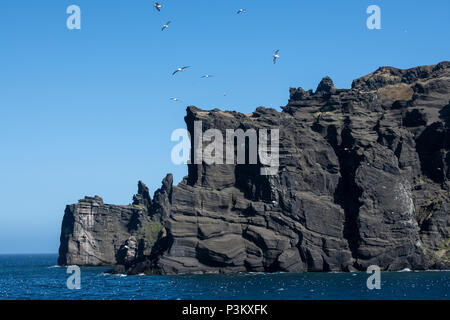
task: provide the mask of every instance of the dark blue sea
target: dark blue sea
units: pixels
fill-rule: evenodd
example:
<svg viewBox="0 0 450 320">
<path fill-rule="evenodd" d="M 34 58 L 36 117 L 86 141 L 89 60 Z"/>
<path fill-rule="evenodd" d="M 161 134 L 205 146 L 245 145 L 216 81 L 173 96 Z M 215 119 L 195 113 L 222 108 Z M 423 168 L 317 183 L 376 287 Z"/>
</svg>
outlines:
<svg viewBox="0 0 450 320">
<path fill-rule="evenodd" d="M 0 255 L 0 299 L 46 299 L 50 300 L 61 299 L 93 299 L 97 300 L 132 299 L 208 299 L 212 300 L 231 299 L 308 299 L 442 299 L 449 300 L 450 292 L 450 271 L 410 272 L 381 272 L 381 289 L 369 290 L 366 285 L 368 273 L 319 273 L 289 274 L 285 273 L 271 274 L 260 273 L 227 275 L 190 275 L 168 276 L 136 276 L 114 275 L 106 273 L 109 268 L 81 268 L 81 290 L 69 290 L 66 284 L 68 276 L 66 268 L 56 266 L 57 255 Z"/>
</svg>

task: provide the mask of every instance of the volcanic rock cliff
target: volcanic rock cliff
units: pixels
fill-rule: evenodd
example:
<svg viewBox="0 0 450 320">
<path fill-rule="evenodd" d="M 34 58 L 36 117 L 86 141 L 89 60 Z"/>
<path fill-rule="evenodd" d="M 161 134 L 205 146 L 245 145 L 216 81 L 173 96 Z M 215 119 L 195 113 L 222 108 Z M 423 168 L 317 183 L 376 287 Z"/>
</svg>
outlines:
<svg viewBox="0 0 450 320">
<path fill-rule="evenodd" d="M 418 67 L 406 70 L 384 67 L 353 82 L 351 89 L 336 89 L 330 77 L 323 78 L 316 91 L 291 88 L 289 102 L 281 112 L 261 107 L 251 114 L 215 110 L 205 111 L 189 106 L 185 120 L 192 137 L 195 121 L 202 121 L 203 130 L 214 128 L 224 131 L 228 129 L 280 129 L 279 143 L 280 155 L 278 172 L 274 175 L 260 175 L 261 164 L 188 164 L 189 175 L 175 187 L 169 174 L 151 199 L 148 187 L 141 182 L 130 206 L 105 205 L 100 197 L 87 197 L 76 204 L 67 206 L 62 226 L 59 265 L 116 265 L 115 272 L 168 274 L 187 273 L 262 271 L 270 272 L 343 271 L 365 270 L 369 265 L 378 265 L 384 270 L 450 268 L 450 62 Z"/>
</svg>

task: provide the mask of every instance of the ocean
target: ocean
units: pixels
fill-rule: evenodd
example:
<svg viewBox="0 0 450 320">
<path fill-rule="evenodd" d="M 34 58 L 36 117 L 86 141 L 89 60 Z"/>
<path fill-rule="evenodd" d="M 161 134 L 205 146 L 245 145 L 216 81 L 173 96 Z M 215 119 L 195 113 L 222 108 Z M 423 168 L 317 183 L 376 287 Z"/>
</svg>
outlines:
<svg viewBox="0 0 450 320">
<path fill-rule="evenodd" d="M 370 275 L 365 273 L 308 273 L 298 274 L 278 273 L 274 274 L 260 273 L 247 273 L 228 275 L 129 276 L 107 274 L 110 268 L 98 267 L 81 268 L 81 288 L 72 290 L 67 288 L 67 280 L 70 275 L 66 273 L 67 268 L 56 266 L 57 254 L 52 254 L 30 255 L 0 255 L 0 300 L 27 300 L 34 299 L 57 300 L 166 300 L 170 299 L 213 300 L 257 300 L 266 299 L 270 300 L 359 299 L 427 299 L 434 300 L 438 299 L 449 300 L 450 290 L 450 271 L 432 271 L 420 272 L 410 271 L 381 273 L 381 289 L 368 290 L 366 283 L 367 279 Z"/>
</svg>

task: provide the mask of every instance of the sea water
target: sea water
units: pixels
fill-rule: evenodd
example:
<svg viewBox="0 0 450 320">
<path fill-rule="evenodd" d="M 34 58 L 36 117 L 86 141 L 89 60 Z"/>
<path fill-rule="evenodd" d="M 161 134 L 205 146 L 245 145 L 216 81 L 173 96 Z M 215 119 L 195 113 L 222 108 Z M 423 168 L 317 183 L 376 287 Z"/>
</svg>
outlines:
<svg viewBox="0 0 450 320">
<path fill-rule="evenodd" d="M 400 272 L 381 272 L 381 289 L 368 290 L 366 282 L 370 275 L 364 272 L 354 273 L 308 273 L 298 274 L 278 273 L 274 274 L 260 273 L 227 274 L 213 275 L 141 276 L 114 275 L 107 273 L 110 268 L 96 267 L 81 268 L 81 288 L 77 290 L 68 290 L 67 281 L 71 274 L 66 273 L 67 268 L 56 266 L 57 255 L 52 254 L 44 255 L 0 255 L 0 299 L 47 299 L 52 300 L 93 299 L 97 300 L 126 299 L 208 299 L 212 300 L 231 299 L 274 299 L 279 300 L 290 299 L 418 299 L 450 299 L 450 271 Z"/>
</svg>

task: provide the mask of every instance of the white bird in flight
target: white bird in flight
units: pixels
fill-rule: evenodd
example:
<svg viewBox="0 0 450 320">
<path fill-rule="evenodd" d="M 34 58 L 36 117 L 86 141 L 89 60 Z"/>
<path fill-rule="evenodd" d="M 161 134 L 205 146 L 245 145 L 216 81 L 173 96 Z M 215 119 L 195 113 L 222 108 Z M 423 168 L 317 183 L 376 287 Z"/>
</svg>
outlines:
<svg viewBox="0 0 450 320">
<path fill-rule="evenodd" d="M 273 63 L 276 64 L 278 58 L 280 58 L 280 55 L 278 54 L 279 52 L 279 50 L 276 50 L 273 56 Z"/>
<path fill-rule="evenodd" d="M 170 21 L 169 21 L 165 24 L 164 24 L 161 30 L 162 31 L 163 31 L 168 28 L 170 23 L 172 22 Z"/>
<path fill-rule="evenodd" d="M 169 99 L 175 102 L 179 102 L 182 101 L 178 98 L 171 98 Z"/>
<path fill-rule="evenodd" d="M 201 77 L 202 78 L 209 78 L 214 76 L 212 75 L 206 74 Z"/>
<path fill-rule="evenodd" d="M 179 72 L 182 72 L 186 69 L 190 67 L 191 66 L 184 66 L 186 67 L 181 67 L 177 69 L 177 70 L 172 73 L 172 75 L 174 75 Z"/>
<path fill-rule="evenodd" d="M 244 9 L 239 9 L 237 12 L 237 14 L 246 13 L 246 10 Z"/>
<path fill-rule="evenodd" d="M 157 2 L 154 4 L 154 7 L 160 12 L 163 7 L 162 5 Z"/>
</svg>

